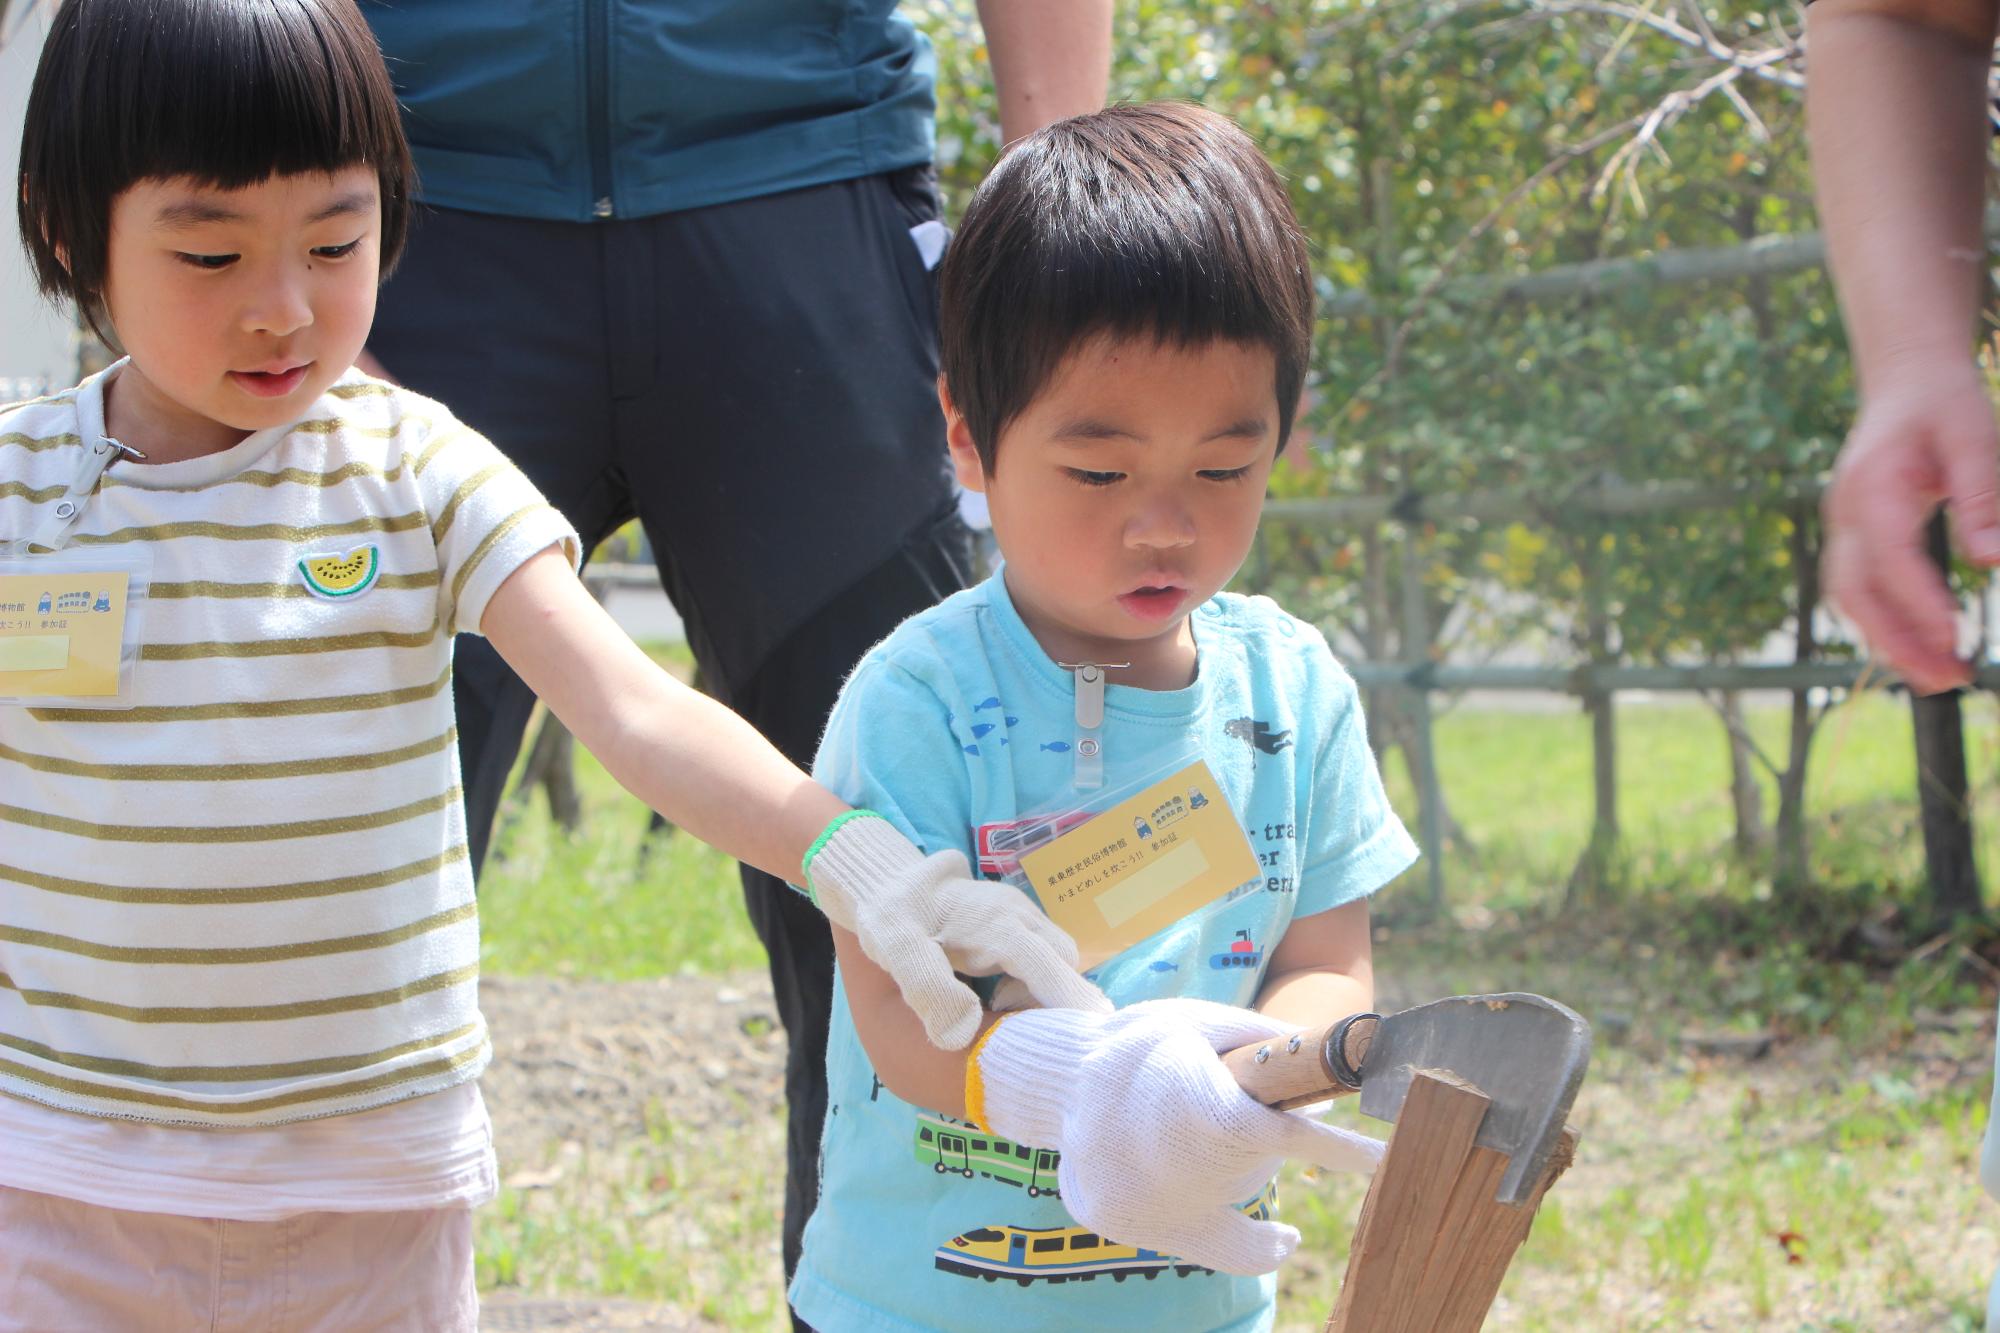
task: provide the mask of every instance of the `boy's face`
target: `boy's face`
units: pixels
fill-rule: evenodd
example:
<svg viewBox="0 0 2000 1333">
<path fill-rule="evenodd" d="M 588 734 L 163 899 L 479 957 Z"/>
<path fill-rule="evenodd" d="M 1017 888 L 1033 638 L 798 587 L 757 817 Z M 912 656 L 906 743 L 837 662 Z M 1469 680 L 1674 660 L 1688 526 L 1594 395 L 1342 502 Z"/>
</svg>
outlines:
<svg viewBox="0 0 2000 1333">
<path fill-rule="evenodd" d="M 182 178 L 142 180 L 116 196 L 111 209 L 104 300 L 113 327 L 132 360 L 112 390 L 110 431 L 142 450 L 177 458 L 226 448 L 250 432 L 292 421 L 349 366 L 365 342 L 374 312 L 379 269 L 380 199 L 375 169 L 359 163 L 336 172 L 279 176 L 228 191 Z"/>
<path fill-rule="evenodd" d="M 1225 341 L 1182 348 L 1143 339 L 1098 339 L 1081 344 L 1065 358 L 1038 397 L 1000 432 L 992 474 L 983 472 L 965 423 L 942 390 L 953 463 L 963 485 L 986 494 L 1011 596 L 1043 648 L 1057 661 L 1131 662 L 1115 681 L 1155 688 L 1184 686 L 1193 676 L 1194 646 L 1187 615 L 1226 584 L 1245 559 L 1256 529 L 1279 432 L 1274 356 L 1268 348 Z"/>
</svg>

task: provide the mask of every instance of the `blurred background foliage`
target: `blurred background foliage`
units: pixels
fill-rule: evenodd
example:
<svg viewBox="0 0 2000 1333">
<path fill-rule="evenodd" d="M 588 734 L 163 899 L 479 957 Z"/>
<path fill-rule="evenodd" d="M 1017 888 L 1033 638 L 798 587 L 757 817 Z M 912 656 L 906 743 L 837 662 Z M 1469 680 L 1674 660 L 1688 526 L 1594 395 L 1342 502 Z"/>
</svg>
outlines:
<svg viewBox="0 0 2000 1333">
<path fill-rule="evenodd" d="M 1723 482 L 1745 486 L 1751 501 L 1737 510 L 1620 521 L 1612 579 L 1619 652 L 1629 661 L 1728 660 L 1783 629 L 1795 600 L 1790 536 L 1797 508 L 1780 500 L 1781 482 L 1822 472 L 1835 454 L 1853 393 L 1831 285 L 1822 269 L 1746 281 L 1634 284 L 1593 295 L 1533 303 L 1501 295 L 1490 281 L 1576 263 L 1785 236 L 1814 228 L 1795 35 L 1748 3 L 1682 6 L 1428 0 L 1376 3 L 1123 0 L 1118 9 L 1113 99 L 1193 99 L 1239 120 L 1280 168 L 1313 244 L 1324 303 L 1302 443 L 1273 487 L 1279 497 L 1511 490 L 1546 498 L 1548 524 L 1443 523 L 1425 533 L 1436 654 L 1477 657 L 1525 634 L 1581 624 L 1579 555 L 1605 533 L 1562 513 L 1564 493 L 1602 480 Z M 1371 658 L 1397 657 L 1394 554 L 1370 533 L 1273 523 L 1245 578 L 1327 627 L 1339 650 Z M 971 0 L 921 0 L 908 7 L 933 36 L 940 63 L 940 169 L 954 214 L 998 154 L 984 50 Z"/>
</svg>

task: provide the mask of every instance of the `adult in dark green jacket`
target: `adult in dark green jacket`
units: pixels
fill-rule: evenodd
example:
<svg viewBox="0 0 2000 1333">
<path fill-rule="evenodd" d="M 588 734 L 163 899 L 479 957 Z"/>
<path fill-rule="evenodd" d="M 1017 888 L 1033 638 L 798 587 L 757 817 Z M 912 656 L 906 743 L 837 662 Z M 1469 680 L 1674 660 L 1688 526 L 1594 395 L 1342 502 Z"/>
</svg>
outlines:
<svg viewBox="0 0 2000 1333">
<path fill-rule="evenodd" d="M 966 582 L 964 533 L 955 513 L 937 404 L 934 269 L 945 239 L 933 176 L 933 58 L 928 42 L 889 0 L 362 0 L 396 80 L 427 206 L 382 300 L 370 348 L 373 367 L 443 401 L 508 453 L 593 544 L 632 516 L 641 518 L 707 684 L 795 760 L 808 764 L 841 679 L 863 651 L 903 618 Z M 746 906 L 768 953 L 780 1014 L 790 1036 L 788 1173 L 783 1251 L 788 1278 L 815 1195 L 833 953 L 822 916 L 778 881 L 744 868 Z M 980 0 L 1005 136 L 1102 105 L 1108 71 L 1111 0 Z M 471 850 L 477 865 L 533 699 L 479 639 L 460 641 L 454 673 Z"/>
</svg>

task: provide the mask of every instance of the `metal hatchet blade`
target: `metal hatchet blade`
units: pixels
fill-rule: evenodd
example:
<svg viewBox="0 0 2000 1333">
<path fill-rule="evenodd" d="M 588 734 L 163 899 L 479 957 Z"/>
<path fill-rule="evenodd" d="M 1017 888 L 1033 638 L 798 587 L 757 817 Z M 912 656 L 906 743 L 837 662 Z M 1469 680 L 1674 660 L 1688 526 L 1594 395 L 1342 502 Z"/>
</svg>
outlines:
<svg viewBox="0 0 2000 1333">
<path fill-rule="evenodd" d="M 1528 1200 L 1553 1155 L 1588 1065 L 1591 1042 L 1589 1023 L 1568 1007 L 1535 993 L 1504 993 L 1447 998 L 1388 1015 L 1358 1014 L 1314 1033 L 1251 1044 L 1223 1056 L 1240 1086 L 1266 1104 L 1290 1108 L 1358 1092 L 1363 1113 L 1391 1123 L 1398 1118 L 1415 1072 L 1442 1069 L 1477 1087 L 1491 1102 L 1474 1140 L 1509 1159 L 1495 1198 L 1514 1205 Z"/>
<path fill-rule="evenodd" d="M 1400 1113 L 1414 1073 L 1423 1069 L 1444 1069 L 1473 1084 L 1492 1101 L 1475 1137 L 1476 1142 L 1509 1158 L 1496 1198 L 1506 1203 L 1524 1202 L 1550 1160 L 1589 1063 L 1590 1026 L 1576 1011 L 1531 992 L 1448 998 L 1389 1015 L 1381 1021 L 1360 1067 L 1360 1110 L 1375 1118 L 1394 1123 Z"/>
</svg>

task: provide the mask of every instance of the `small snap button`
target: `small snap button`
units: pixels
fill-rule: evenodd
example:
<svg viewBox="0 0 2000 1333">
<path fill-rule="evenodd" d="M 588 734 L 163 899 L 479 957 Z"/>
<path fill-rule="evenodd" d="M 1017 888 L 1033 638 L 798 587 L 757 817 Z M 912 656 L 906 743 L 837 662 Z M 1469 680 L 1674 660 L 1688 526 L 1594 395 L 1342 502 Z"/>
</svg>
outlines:
<svg viewBox="0 0 2000 1333">
<path fill-rule="evenodd" d="M 58 504 L 55 511 L 58 518 L 67 519 L 76 514 L 76 507 L 72 502 L 64 501 Z"/>
</svg>

